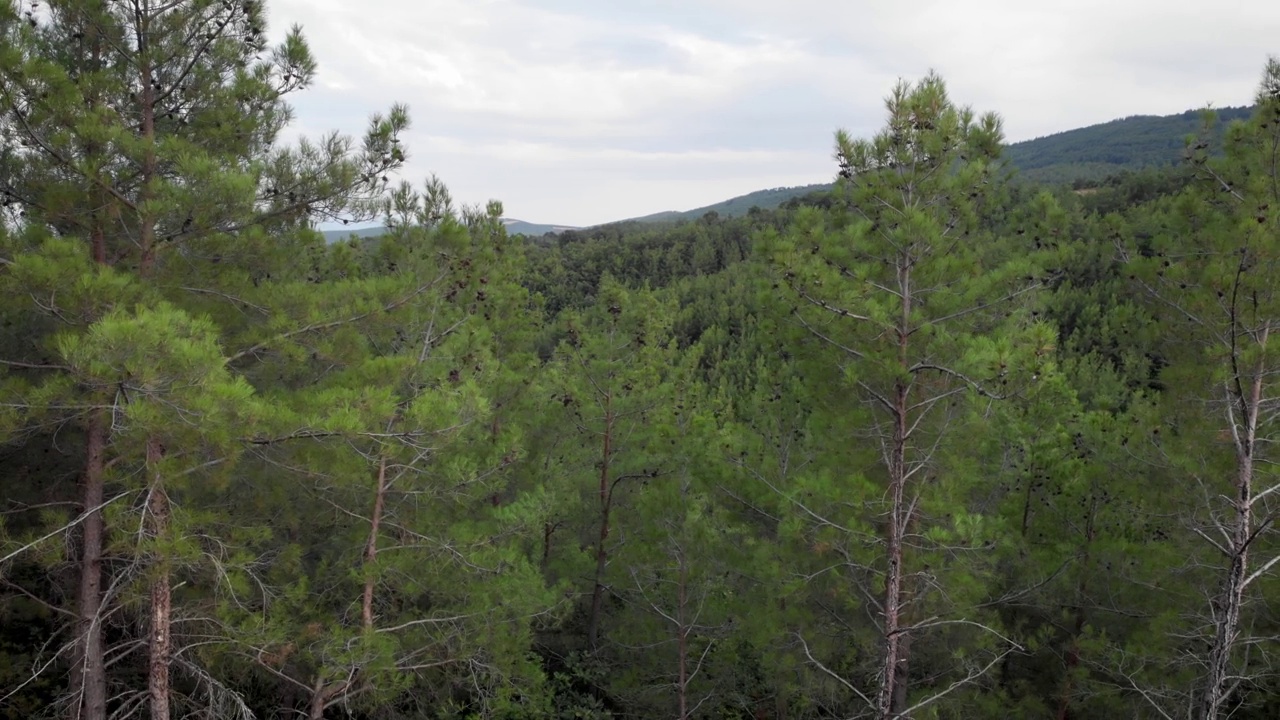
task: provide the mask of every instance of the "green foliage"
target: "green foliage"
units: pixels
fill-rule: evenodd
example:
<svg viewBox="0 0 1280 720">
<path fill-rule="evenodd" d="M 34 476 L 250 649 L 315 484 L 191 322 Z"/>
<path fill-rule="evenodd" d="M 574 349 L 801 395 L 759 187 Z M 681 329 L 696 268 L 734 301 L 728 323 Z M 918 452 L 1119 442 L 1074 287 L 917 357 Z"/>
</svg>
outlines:
<svg viewBox="0 0 1280 720">
<path fill-rule="evenodd" d="M 886 127 L 868 140 L 837 134 L 838 183 L 746 195 L 683 221 L 630 221 L 526 241 L 508 236 L 501 203 L 459 208 L 437 177 L 418 187 L 389 180 L 406 159 L 404 107 L 374 116 L 361 142 L 334 135 L 283 145 L 289 94 L 311 84 L 317 67 L 296 28 L 273 49 L 263 43 L 264 4 L 190 0 L 167 6 L 58 0 L 36 13 L 6 3 L 0 20 L 0 477 L 0 716 L 122 717 L 152 700 L 181 714 L 224 717 L 519 718 L 1008 717 L 1272 717 L 1276 674 L 1263 642 L 1276 634 L 1273 352 L 1278 240 L 1275 152 L 1280 145 L 1280 66 L 1272 61 L 1248 121 L 1208 126 L 1183 150 L 1170 144 L 1195 118 L 1137 118 L 1003 148 L 999 118 L 954 105 L 936 74 L 892 90 Z M 329 242 L 313 223 L 377 219 L 378 233 Z M 1079 181 L 1053 189 L 1005 183 L 1010 162 L 1028 175 Z M 106 698 L 93 707 L 95 661 Z"/>
</svg>

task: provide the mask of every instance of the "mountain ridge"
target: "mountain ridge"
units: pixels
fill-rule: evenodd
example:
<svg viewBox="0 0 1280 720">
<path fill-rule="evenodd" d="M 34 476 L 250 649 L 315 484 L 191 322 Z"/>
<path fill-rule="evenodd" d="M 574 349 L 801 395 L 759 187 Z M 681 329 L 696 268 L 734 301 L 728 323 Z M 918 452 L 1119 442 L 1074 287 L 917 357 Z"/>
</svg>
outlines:
<svg viewBox="0 0 1280 720">
<path fill-rule="evenodd" d="M 1134 115 L 1012 143 L 1005 147 L 1005 157 L 1017 171 L 1015 181 L 1060 185 L 1088 186 L 1120 173 L 1175 164 L 1181 160 L 1186 137 L 1197 132 L 1203 125 L 1202 110 L 1189 110 L 1172 115 Z M 632 222 L 645 223 L 680 222 L 695 219 L 712 212 L 725 217 L 741 217 L 755 207 L 765 210 L 774 209 L 793 199 L 833 188 L 833 182 L 763 189 L 689 210 L 670 210 L 598 224 L 590 227 Z M 534 223 L 504 217 L 508 233 L 533 237 L 586 228 L 571 225 Z M 1247 118 L 1253 107 L 1238 106 L 1215 109 L 1219 122 L 1210 138 L 1211 149 L 1220 147 L 1223 128 L 1230 122 Z M 347 237 L 354 232 L 359 237 L 377 236 L 382 228 L 367 228 L 358 231 L 332 230 L 323 232 L 330 242 Z"/>
</svg>

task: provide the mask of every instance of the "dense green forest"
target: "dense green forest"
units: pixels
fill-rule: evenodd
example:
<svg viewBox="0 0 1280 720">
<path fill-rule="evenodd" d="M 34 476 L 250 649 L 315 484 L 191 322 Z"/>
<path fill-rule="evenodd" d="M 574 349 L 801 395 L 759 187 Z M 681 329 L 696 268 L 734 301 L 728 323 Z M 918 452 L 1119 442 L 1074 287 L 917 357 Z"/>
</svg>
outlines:
<svg viewBox="0 0 1280 720">
<path fill-rule="evenodd" d="M 267 47 L 262 2 L 55 0 L 0 8 L 0 718 L 468 718 L 519 719 L 1133 718 L 1261 720 L 1280 716 L 1280 477 L 1280 397 L 1269 337 L 1280 311 L 1280 60 L 1266 61 L 1254 109 L 1196 131 L 1177 163 L 1105 178 L 1082 188 L 1010 182 L 1000 118 L 957 105 L 937 75 L 890 87 L 884 129 L 867 139 L 836 132 L 832 189 L 733 217 L 710 213 L 683 223 L 628 222 L 531 241 L 505 233 L 501 203 L 458 208 L 443 181 L 399 182 L 410 118 L 402 105 L 372 115 L 366 135 L 282 142 L 290 96 L 311 84 L 318 69 L 299 30 Z M 316 224 L 381 220 L 387 234 L 328 244 Z"/>
</svg>

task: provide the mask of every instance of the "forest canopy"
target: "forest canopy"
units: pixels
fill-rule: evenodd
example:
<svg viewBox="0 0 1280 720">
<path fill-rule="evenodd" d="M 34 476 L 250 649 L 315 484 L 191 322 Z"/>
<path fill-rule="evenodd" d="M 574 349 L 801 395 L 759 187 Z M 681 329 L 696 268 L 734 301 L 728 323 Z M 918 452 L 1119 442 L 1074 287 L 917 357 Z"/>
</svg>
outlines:
<svg viewBox="0 0 1280 720">
<path fill-rule="evenodd" d="M 495 718 L 1174 718 L 1258 720 L 1280 716 L 1280 529 L 1278 373 L 1270 337 L 1280 314 L 1280 59 L 1265 62 L 1254 106 L 1187 120 L 1179 161 L 1090 179 L 1011 181 L 1008 162 L 1033 163 L 1006 146 L 1001 116 L 961 105 L 936 73 L 889 88 L 882 129 L 867 138 L 836 130 L 830 189 L 739 214 L 571 231 L 537 243 L 506 234 L 501 202 L 459 207 L 443 180 L 402 181 L 411 113 L 401 104 L 371 114 L 365 134 L 286 140 L 291 98 L 313 84 L 318 67 L 298 27 L 268 46 L 261 0 L 55 0 L 0 10 L 0 718 Z M 327 243 L 317 225 L 378 220 L 388 229 L 380 236 Z M 1107 164 L 1107 147 L 1072 162 Z"/>
</svg>

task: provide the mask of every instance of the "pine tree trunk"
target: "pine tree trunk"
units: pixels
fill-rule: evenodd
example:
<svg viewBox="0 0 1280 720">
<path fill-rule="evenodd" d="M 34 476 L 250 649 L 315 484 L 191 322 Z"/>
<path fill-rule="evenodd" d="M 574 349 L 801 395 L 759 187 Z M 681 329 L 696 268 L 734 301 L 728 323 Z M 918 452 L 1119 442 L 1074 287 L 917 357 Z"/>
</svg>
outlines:
<svg viewBox="0 0 1280 720">
<path fill-rule="evenodd" d="M 76 643 L 70 679 L 70 688 L 73 699 L 70 716 L 74 720 L 104 720 L 106 716 L 106 684 L 102 626 L 100 620 L 102 597 L 102 558 L 104 523 L 101 508 L 104 499 L 106 427 L 102 411 L 93 411 L 86 428 L 86 463 L 82 483 L 82 512 L 86 515 L 81 525 L 82 538 L 77 601 Z"/>
<path fill-rule="evenodd" d="M 1203 720 L 1216 720 L 1223 712 L 1231 693 L 1229 685 L 1232 658 L 1239 635 L 1240 620 L 1248 576 L 1248 550 L 1253 534 L 1252 509 L 1257 431 L 1263 395 L 1264 367 L 1258 367 L 1246 392 L 1238 372 L 1236 378 L 1236 396 L 1243 426 L 1236 433 L 1236 472 L 1233 525 L 1230 529 L 1230 565 L 1219 596 L 1212 608 L 1215 633 L 1209 656 L 1202 716 Z M 1268 334 L 1264 329 L 1258 344 L 1265 350 Z"/>
<path fill-rule="evenodd" d="M 908 679 L 911 641 L 912 639 L 910 633 L 901 633 L 899 642 L 898 655 L 898 661 L 895 667 L 895 674 L 893 688 L 893 698 L 889 717 L 898 718 L 907 708 L 909 685 Z"/>
<path fill-rule="evenodd" d="M 170 720 L 170 668 L 172 641 L 171 636 L 171 588 L 168 560 L 163 557 L 156 557 L 150 593 L 150 648 L 148 685 L 151 709 L 151 720 Z M 162 544 L 168 532 L 170 513 L 169 501 L 157 467 L 163 453 L 158 440 L 152 438 L 147 441 L 146 452 L 148 469 L 153 473 L 147 506 L 151 531 L 155 542 Z"/>
<path fill-rule="evenodd" d="M 150 19 L 145 13 L 139 13 L 137 32 L 140 84 L 140 128 L 145 150 L 142 162 L 138 203 L 139 207 L 145 207 L 152 195 L 151 184 L 158 171 L 156 148 L 155 109 L 156 99 L 153 69 L 151 62 L 148 24 Z M 156 250 L 155 219 L 144 215 L 139 220 L 139 244 L 141 248 L 139 271 L 144 278 L 150 276 L 154 268 Z"/>
<path fill-rule="evenodd" d="M 308 720 L 322 720 L 324 716 L 324 711 L 328 698 L 324 686 L 323 681 L 317 681 L 312 693 L 311 701 L 308 708 Z"/>
<path fill-rule="evenodd" d="M 349 691 L 353 685 L 350 679 L 329 685 L 322 679 L 317 679 L 313 687 L 310 701 L 308 707 L 308 720 L 323 720 L 325 710 L 333 699 Z"/>
<path fill-rule="evenodd" d="M 899 668 L 907 659 L 901 642 L 902 634 L 899 628 L 902 610 L 903 558 L 903 538 L 905 527 L 905 464 L 907 417 L 907 388 L 899 383 L 896 394 L 897 418 L 895 416 L 889 468 L 891 504 L 887 529 L 886 570 L 883 622 L 884 639 L 880 686 L 877 701 L 877 717 L 883 720 L 893 717 Z"/>
<path fill-rule="evenodd" d="M 552 537 L 556 527 L 550 521 L 544 522 L 543 535 L 543 545 L 540 566 L 541 571 L 545 574 L 549 566 L 552 543 Z"/>
<path fill-rule="evenodd" d="M 1248 545 L 1252 529 L 1250 504 L 1253 473 L 1252 456 L 1245 455 L 1239 459 L 1237 478 L 1237 493 L 1229 570 L 1220 594 L 1213 607 L 1215 633 L 1210 652 L 1202 717 L 1206 720 L 1214 720 L 1220 716 L 1229 697 L 1229 683 L 1232 656 L 1239 633 L 1239 627 L 1248 567 Z"/>
<path fill-rule="evenodd" d="M 906 498 L 908 436 L 910 432 L 910 386 L 900 379 L 894 386 L 892 428 L 887 467 L 890 495 L 890 508 L 887 532 L 885 591 L 883 613 L 883 628 L 884 638 L 880 685 L 877 697 L 876 714 L 878 720 L 887 720 L 896 716 L 905 702 L 905 693 L 898 693 L 899 681 L 905 682 L 905 672 L 909 658 L 909 645 L 904 644 L 900 625 L 903 611 L 904 537 L 910 518 Z M 911 258 L 905 256 L 900 260 L 898 275 L 901 304 L 901 312 L 898 329 L 898 365 L 904 374 L 909 371 L 908 349 L 910 336 L 911 300 Z"/>
<path fill-rule="evenodd" d="M 688 672 L 687 661 L 689 627 L 686 621 L 687 603 L 687 560 L 682 548 L 678 550 L 679 558 L 678 597 L 677 613 L 678 649 L 678 696 L 679 720 L 688 720 L 687 700 Z"/>
<path fill-rule="evenodd" d="M 377 556 L 379 529 L 385 505 L 387 460 L 384 454 L 380 457 L 376 480 L 376 487 L 370 528 L 364 560 L 366 577 L 363 590 L 362 605 L 362 618 L 363 626 L 366 631 L 371 631 L 374 623 L 373 610 L 375 583 L 371 567 L 376 562 Z"/>
<path fill-rule="evenodd" d="M 100 265 L 107 265 L 106 244 L 106 240 L 95 210 L 95 215 L 93 220 L 94 226 L 91 236 L 91 248 L 92 256 L 95 262 Z"/>
</svg>

